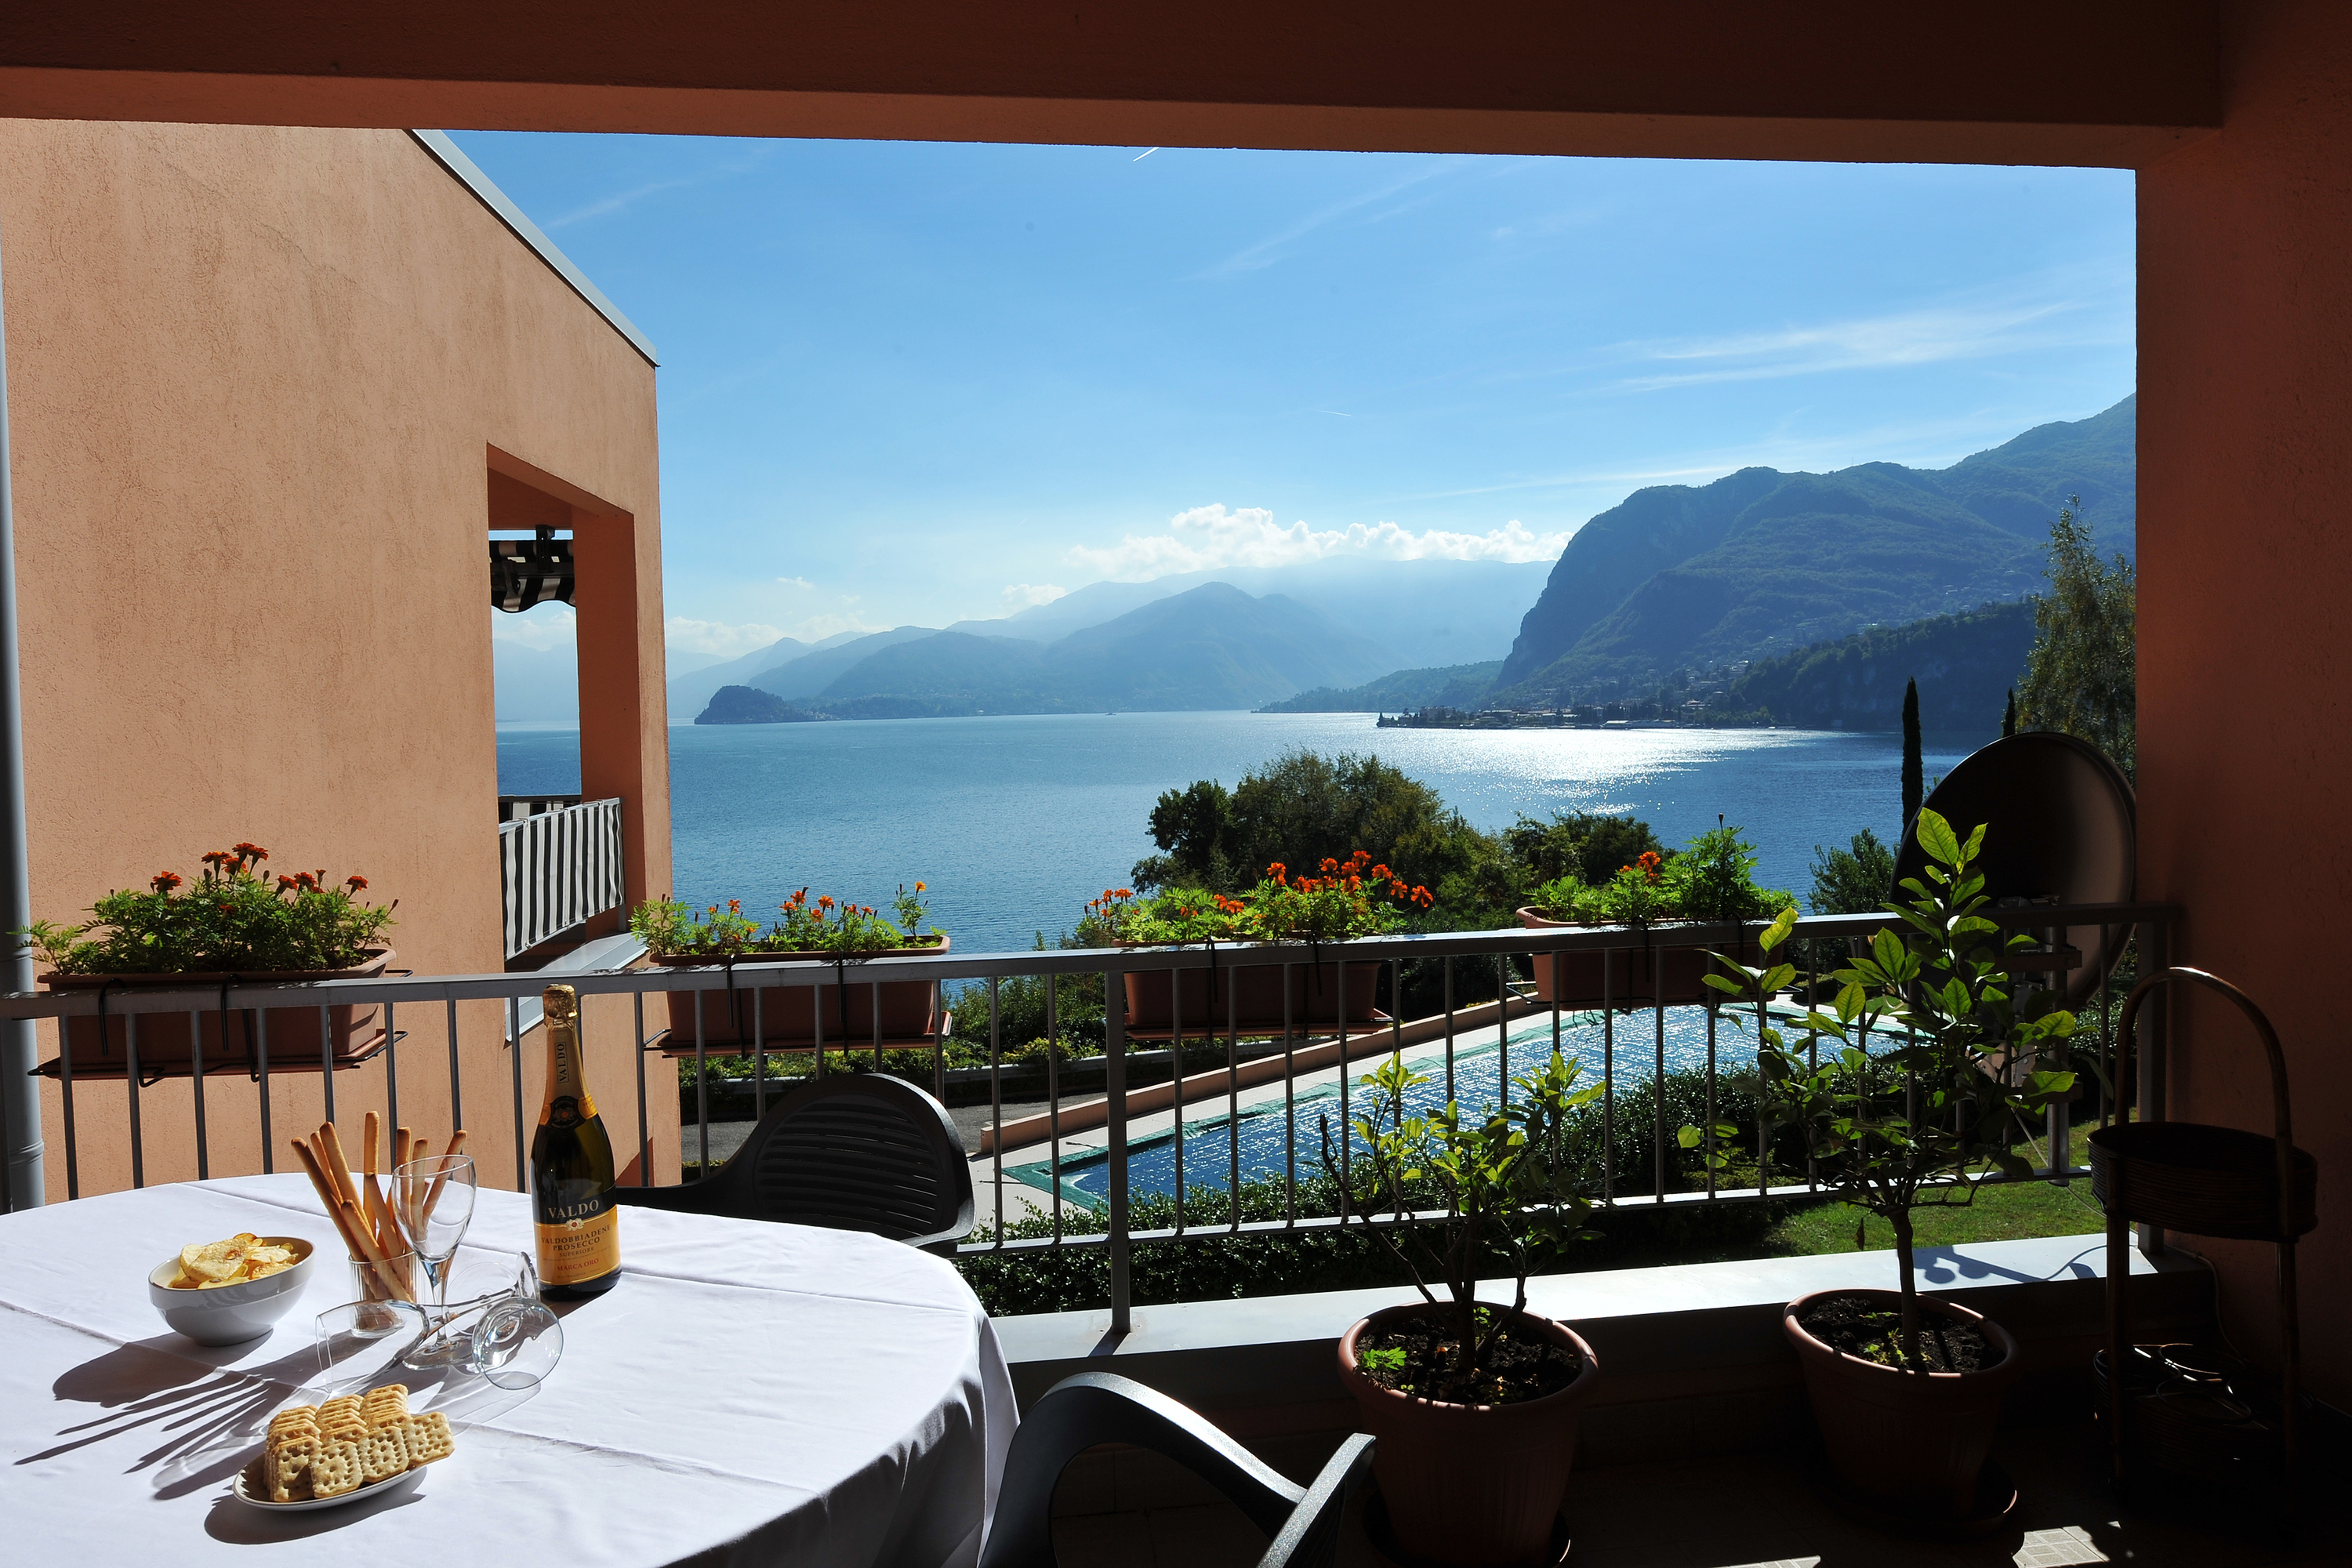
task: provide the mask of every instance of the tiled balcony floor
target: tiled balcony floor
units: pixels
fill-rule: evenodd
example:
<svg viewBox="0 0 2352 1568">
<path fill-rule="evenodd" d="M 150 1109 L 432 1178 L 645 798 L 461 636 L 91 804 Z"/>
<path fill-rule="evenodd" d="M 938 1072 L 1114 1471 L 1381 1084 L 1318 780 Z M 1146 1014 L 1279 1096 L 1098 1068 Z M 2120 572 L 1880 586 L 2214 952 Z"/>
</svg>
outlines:
<svg viewBox="0 0 2352 1568">
<path fill-rule="evenodd" d="M 2292 1545 L 2278 1541 L 2263 1500 L 2239 1493 L 2200 1500 L 2182 1483 L 2151 1479 L 2118 1506 L 2105 1482 L 2095 1430 L 2087 1426 L 2006 1433 L 1996 1455 L 2024 1492 L 2012 1523 L 1999 1534 L 1969 1543 L 1928 1543 L 1884 1535 L 1846 1520 L 1813 1488 L 1818 1466 L 1803 1458 L 1746 1455 L 1578 1471 L 1569 1498 L 1572 1568 L 1745 1568 L 1749 1565 L 1833 1568 L 1919 1563 L 1940 1568 L 2054 1568 L 2063 1564 L 2117 1563 L 2171 1568 L 2243 1568 L 2352 1563 L 2352 1512 L 2340 1489 L 2321 1481 L 2309 1487 L 2301 1534 Z M 1064 1485 L 1055 1538 L 1061 1568 L 1212 1568 L 1255 1563 L 1265 1542 L 1237 1511 L 1151 1471 L 1148 1463 L 1109 1485 Z M 1352 1519 L 1340 1550 L 1346 1568 L 1383 1564 Z M 1286 1471 L 1301 1467 L 1270 1453 Z"/>
</svg>

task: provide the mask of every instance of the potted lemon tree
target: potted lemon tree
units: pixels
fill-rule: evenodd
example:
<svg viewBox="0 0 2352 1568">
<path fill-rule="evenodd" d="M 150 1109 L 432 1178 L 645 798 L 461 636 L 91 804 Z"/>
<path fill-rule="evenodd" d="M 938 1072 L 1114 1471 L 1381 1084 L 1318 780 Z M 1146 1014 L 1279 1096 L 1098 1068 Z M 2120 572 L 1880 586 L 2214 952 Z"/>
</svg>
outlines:
<svg viewBox="0 0 2352 1568">
<path fill-rule="evenodd" d="M 1579 1143 L 1576 1112 L 1602 1091 L 1578 1086 L 1579 1062 L 1557 1055 L 1512 1082 L 1517 1093 L 1479 1115 L 1453 1101 L 1420 1110 L 1429 1085 L 1397 1057 L 1366 1078 L 1349 1160 L 1335 1155 L 1328 1121 L 1323 1129 L 1322 1167 L 1351 1214 L 1408 1272 L 1423 1299 L 1376 1312 L 1352 1325 L 1339 1343 L 1339 1373 L 1357 1402 L 1360 1426 L 1378 1438 L 1375 1463 L 1389 1529 L 1405 1557 L 1441 1563 L 1517 1563 L 1556 1560 L 1552 1538 L 1575 1453 L 1580 1411 L 1598 1388 L 1599 1363 L 1590 1345 L 1565 1325 L 1527 1311 L 1527 1281 L 1580 1237 L 1590 1204 L 1580 1186 L 1598 1163 Z M 1500 1256 L 1516 1277 L 1510 1304 L 1477 1300 L 1479 1274 Z"/>
<path fill-rule="evenodd" d="M 155 874 L 144 890 L 115 890 L 96 901 L 87 921 L 70 924 L 39 921 L 15 934 L 50 965 L 40 980 L 52 990 L 99 990 L 102 1000 L 125 987 L 219 990 L 221 1008 L 201 1012 L 195 1034 L 187 1013 L 140 1014 L 135 1044 L 142 1078 L 193 1073 L 200 1047 L 204 1072 L 258 1069 L 264 1049 L 272 1068 L 350 1065 L 373 1053 L 383 1036 L 373 1004 L 330 1006 L 324 1031 L 315 1005 L 230 1010 L 237 985 L 379 976 L 395 956 L 383 936 L 394 922 L 394 908 L 362 901 L 369 880 L 356 872 L 334 882 L 323 868 L 275 875 L 263 870 L 270 851 L 249 841 L 206 854 L 194 881 L 168 869 Z M 100 1016 L 60 1020 L 66 1053 L 77 1075 L 121 1074 L 127 1068 L 132 1040 L 127 1017 Z"/>
<path fill-rule="evenodd" d="M 1762 1001 L 1795 978 L 1793 964 L 1750 967 L 1731 960 L 1709 982 L 1728 996 L 1757 1005 L 1766 1117 L 1804 1131 L 1822 1188 L 1886 1221 L 1895 1239 L 1895 1289 L 1843 1288 L 1804 1295 L 1783 1309 L 1783 1332 L 1799 1355 L 1812 1412 L 1847 1493 L 1890 1520 L 1958 1524 L 1979 1510 L 1979 1485 L 2004 1394 L 2022 1368 L 2015 1340 L 1998 1324 L 1958 1304 L 1920 1297 L 1914 1274 L 1915 1209 L 1971 1203 L 1980 1173 L 2028 1178 L 2032 1169 L 2011 1148 L 2024 1116 L 2071 1092 L 2075 1074 L 2040 1066 L 2063 1059 L 2076 1021 L 2046 991 L 2017 997 L 2003 963 L 2010 947 L 2032 943 L 1985 918 L 1984 878 L 1975 869 L 1987 829 L 1979 825 L 1964 843 L 1938 813 L 1921 810 L 1915 831 L 1928 860 L 1924 878 L 1903 882 L 1908 900 L 1888 906 L 1904 929 L 1884 928 L 1836 978 L 1841 985 L 1831 1011 L 1812 1010 L 1793 1040 L 1766 1022 Z M 1683 1130 L 1683 1142 L 1727 1155 L 1727 1128 Z M 1760 938 L 1767 960 L 1788 938 L 1795 915 L 1786 910 Z M 2036 1067 L 2014 1082 L 2002 1065 L 2029 1057 Z"/>
</svg>

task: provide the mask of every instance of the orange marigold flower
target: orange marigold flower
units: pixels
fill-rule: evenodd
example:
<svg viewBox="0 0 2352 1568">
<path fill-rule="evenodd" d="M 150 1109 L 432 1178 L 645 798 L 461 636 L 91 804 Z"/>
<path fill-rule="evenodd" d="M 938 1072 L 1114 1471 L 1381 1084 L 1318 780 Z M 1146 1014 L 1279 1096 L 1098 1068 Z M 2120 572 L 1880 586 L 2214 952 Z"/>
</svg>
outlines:
<svg viewBox="0 0 2352 1568">
<path fill-rule="evenodd" d="M 151 888 L 157 892 L 168 892 L 181 885 L 183 879 L 173 872 L 166 870 L 159 873 L 151 879 Z"/>
<path fill-rule="evenodd" d="M 369 886 L 368 880 L 362 876 L 355 873 L 345 879 L 345 886 L 352 892 L 364 891 Z"/>
<path fill-rule="evenodd" d="M 919 880 L 915 886 L 915 891 L 919 894 L 927 890 L 927 885 L 923 880 Z"/>
</svg>

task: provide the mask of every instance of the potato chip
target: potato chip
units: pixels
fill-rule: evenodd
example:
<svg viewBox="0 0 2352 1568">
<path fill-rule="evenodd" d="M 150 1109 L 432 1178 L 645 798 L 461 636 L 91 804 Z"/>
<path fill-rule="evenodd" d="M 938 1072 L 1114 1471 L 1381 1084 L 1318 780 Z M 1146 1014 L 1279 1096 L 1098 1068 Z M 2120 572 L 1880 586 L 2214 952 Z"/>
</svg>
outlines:
<svg viewBox="0 0 2352 1568">
<path fill-rule="evenodd" d="M 184 1247 L 180 1255 L 182 1274 L 194 1278 L 200 1284 L 216 1284 L 236 1282 L 243 1278 L 249 1243 L 243 1238 Z"/>
</svg>

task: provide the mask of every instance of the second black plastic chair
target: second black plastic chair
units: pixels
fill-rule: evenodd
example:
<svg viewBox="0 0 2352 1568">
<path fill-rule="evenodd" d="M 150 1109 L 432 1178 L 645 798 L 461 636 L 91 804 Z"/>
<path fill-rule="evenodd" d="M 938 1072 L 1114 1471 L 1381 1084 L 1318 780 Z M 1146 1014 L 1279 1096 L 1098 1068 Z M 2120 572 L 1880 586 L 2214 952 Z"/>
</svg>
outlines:
<svg viewBox="0 0 2352 1568">
<path fill-rule="evenodd" d="M 840 1074 L 806 1083 L 770 1109 L 738 1152 L 709 1177 L 671 1187 L 621 1186 L 614 1196 L 623 1205 L 868 1232 L 920 1247 L 959 1240 L 972 1227 L 974 1204 L 970 1168 L 952 1121 L 938 1100 L 917 1087 L 881 1074 Z"/>
</svg>

